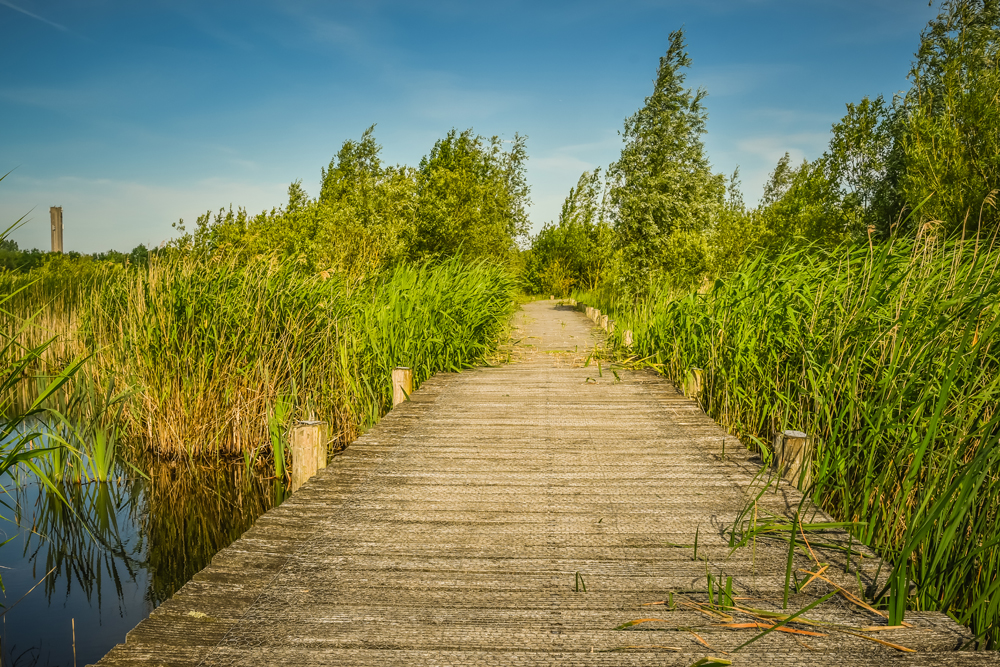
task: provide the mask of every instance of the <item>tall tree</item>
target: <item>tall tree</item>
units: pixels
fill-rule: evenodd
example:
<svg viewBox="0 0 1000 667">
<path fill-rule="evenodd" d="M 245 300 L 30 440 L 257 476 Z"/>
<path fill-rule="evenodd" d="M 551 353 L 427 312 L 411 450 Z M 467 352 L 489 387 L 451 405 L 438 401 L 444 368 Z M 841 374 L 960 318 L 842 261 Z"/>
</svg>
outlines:
<svg viewBox="0 0 1000 667">
<path fill-rule="evenodd" d="M 991 229 L 1000 224 L 994 202 L 995 194 L 1000 185 L 1000 6 L 1000 0 L 946 0 L 938 17 L 930 23 L 922 35 L 920 47 L 910 75 L 912 86 L 905 99 L 905 129 L 902 135 L 902 150 L 905 155 L 900 185 L 907 203 L 913 208 L 930 196 L 919 217 L 924 220 L 942 220 L 954 233 L 966 227 L 967 234 L 980 228 Z"/>
<path fill-rule="evenodd" d="M 525 177 L 526 138 L 516 134 L 509 148 L 504 150 L 502 141 L 497 137 L 486 139 L 473 133 L 471 129 L 459 133 L 453 128 L 445 138 L 436 142 L 429 155 L 422 158 L 417 175 L 416 237 L 412 249 L 414 258 L 440 257 L 460 254 L 469 258 L 488 258 L 508 260 L 517 252 L 517 239 L 525 235 L 528 228 L 527 211 L 529 189 Z"/>
<path fill-rule="evenodd" d="M 555 224 L 546 224 L 533 240 L 532 253 L 537 269 L 538 278 L 536 288 L 549 293 L 564 295 L 573 287 L 593 290 L 606 273 L 612 257 L 613 233 L 604 216 L 600 168 L 581 174 L 576 186 L 571 189 L 563 204 L 559 218 Z"/>
<path fill-rule="evenodd" d="M 699 233 L 711 227 L 724 199 L 724 178 L 712 172 L 702 141 L 707 115 L 702 102 L 708 93 L 702 89 L 695 91 L 685 87 L 685 69 L 691 65 L 682 29 L 671 33 L 669 48 L 660 60 L 652 94 L 646 98 L 644 106 L 626 120 L 622 134 L 625 144 L 619 160 L 610 167 L 610 201 L 615 218 L 615 227 L 625 263 L 624 267 L 626 279 L 636 288 L 647 285 L 657 270 L 672 268 L 664 265 L 677 255 L 667 248 L 671 237 L 680 232 Z"/>
</svg>

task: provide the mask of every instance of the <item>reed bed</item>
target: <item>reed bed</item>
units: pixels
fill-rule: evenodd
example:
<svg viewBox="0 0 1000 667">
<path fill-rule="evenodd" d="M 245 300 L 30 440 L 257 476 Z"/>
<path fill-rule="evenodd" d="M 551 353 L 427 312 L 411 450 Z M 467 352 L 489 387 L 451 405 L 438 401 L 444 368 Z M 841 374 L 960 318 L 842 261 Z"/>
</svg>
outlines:
<svg viewBox="0 0 1000 667">
<path fill-rule="evenodd" d="M 892 564 L 888 590 L 871 592 L 899 620 L 907 609 L 940 610 L 971 626 L 985 647 L 1000 648 L 1000 436 L 998 346 L 1000 339 L 1000 250 L 972 241 L 942 243 L 929 236 L 916 242 L 846 248 L 829 253 L 806 247 L 752 260 L 731 276 L 681 296 L 664 292 L 632 303 L 610 291 L 576 296 L 612 314 L 618 344 L 624 329 L 634 330 L 633 354 L 646 359 L 679 384 L 696 368 L 704 372 L 700 400 L 708 412 L 767 456 L 766 444 L 775 432 L 792 427 L 809 432 L 819 443 L 811 491 L 813 499 L 841 520 L 852 522 L 855 536 L 876 549 Z"/>
<path fill-rule="evenodd" d="M 396 365 L 412 366 L 417 384 L 439 370 L 458 370 L 480 361 L 497 343 L 514 303 L 515 279 L 501 267 L 450 260 L 435 264 L 400 266 L 354 284 L 332 274 L 306 275 L 294 264 L 275 261 L 250 264 L 176 256 L 154 258 L 146 268 L 96 264 L 62 278 L 48 269 L 25 276 L 0 274 L 0 288 L 17 291 L 0 320 L 7 334 L 29 348 L 51 338 L 56 339 L 31 371 L 43 375 L 80 356 L 90 357 L 81 372 L 97 392 L 107 392 L 110 385 L 131 390 L 119 415 L 120 440 L 138 449 L 169 457 L 247 455 L 247 461 L 264 460 L 271 453 L 271 432 L 284 430 L 292 419 L 316 418 L 330 421 L 335 439 L 346 444 L 391 407 L 390 370 Z M 30 400 L 33 383 L 21 383 L 15 406 Z M 27 314 L 36 316 L 28 327 L 20 326 Z"/>
</svg>

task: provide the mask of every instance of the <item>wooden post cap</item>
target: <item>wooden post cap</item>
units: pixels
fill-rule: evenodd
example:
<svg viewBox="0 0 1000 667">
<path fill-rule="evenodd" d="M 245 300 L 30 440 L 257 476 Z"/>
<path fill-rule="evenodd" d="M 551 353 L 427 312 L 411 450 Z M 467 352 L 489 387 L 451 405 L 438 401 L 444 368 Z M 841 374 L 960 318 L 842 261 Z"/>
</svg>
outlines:
<svg viewBox="0 0 1000 667">
<path fill-rule="evenodd" d="M 812 464 L 814 456 L 815 443 L 805 432 L 794 430 L 786 430 L 776 435 L 774 445 L 774 459 L 780 475 L 802 491 L 806 491 L 810 488 L 812 480 Z"/>
<path fill-rule="evenodd" d="M 393 398 L 393 407 L 407 400 L 413 391 L 413 374 L 411 368 L 399 366 L 393 369 L 391 375 Z"/>
<path fill-rule="evenodd" d="M 328 431 L 326 422 L 314 420 L 297 421 L 291 430 L 290 439 L 290 445 L 292 460 L 292 492 L 296 491 L 304 483 L 318 472 L 318 470 L 326 467 L 327 449 L 327 437 Z"/>
</svg>

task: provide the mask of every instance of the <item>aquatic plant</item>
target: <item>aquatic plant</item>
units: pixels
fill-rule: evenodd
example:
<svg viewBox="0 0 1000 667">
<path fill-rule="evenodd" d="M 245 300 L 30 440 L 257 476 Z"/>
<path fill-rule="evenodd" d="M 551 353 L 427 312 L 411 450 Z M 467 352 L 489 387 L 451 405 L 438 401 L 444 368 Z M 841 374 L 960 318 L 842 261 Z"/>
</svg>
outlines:
<svg viewBox="0 0 1000 667">
<path fill-rule="evenodd" d="M 941 242 L 928 227 L 918 241 L 848 247 L 828 252 L 809 247 L 790 248 L 775 256 L 758 256 L 727 277 L 680 296 L 664 291 L 636 304 L 609 290 L 576 297 L 611 313 L 617 324 L 612 338 L 621 346 L 624 329 L 634 331 L 633 355 L 645 359 L 680 385 L 694 369 L 703 369 L 699 399 L 706 410 L 753 447 L 764 450 L 773 433 L 790 427 L 806 431 L 819 443 L 813 473 L 812 497 L 839 519 L 854 524 L 856 537 L 877 549 L 893 566 L 887 590 L 871 591 L 899 621 L 908 609 L 943 610 L 970 625 L 988 646 L 1000 647 L 1000 476 L 1000 371 L 996 349 L 1000 339 L 1000 249 L 981 241 Z"/>
<path fill-rule="evenodd" d="M 0 325 L 23 344 L 54 334 L 60 350 L 36 361 L 31 370 L 40 375 L 67 355 L 93 354 L 85 375 L 96 391 L 114 381 L 135 391 L 123 401 L 117 444 L 174 457 L 227 456 L 248 452 L 255 460 L 262 444 L 276 452 L 274 475 L 283 475 L 281 434 L 291 419 L 317 418 L 330 422 L 332 439 L 344 445 L 391 407 L 390 372 L 395 365 L 412 366 L 417 384 L 439 370 L 457 370 L 474 364 L 492 350 L 513 307 L 514 278 L 501 266 L 457 260 L 401 266 L 377 273 L 358 283 L 330 273 L 310 274 L 294 263 L 273 261 L 245 264 L 176 254 L 157 257 L 142 267 L 111 265 L 92 271 L 71 286 L 49 276 L 0 274 L 0 284 L 22 289 L 11 312 L 22 312 L 44 302 L 45 323 L 26 330 L 11 330 L 14 319 L 0 315 Z M 35 397 L 24 388 L 17 399 L 25 405 Z M 86 433 L 83 442 L 97 443 L 97 437 Z"/>
</svg>

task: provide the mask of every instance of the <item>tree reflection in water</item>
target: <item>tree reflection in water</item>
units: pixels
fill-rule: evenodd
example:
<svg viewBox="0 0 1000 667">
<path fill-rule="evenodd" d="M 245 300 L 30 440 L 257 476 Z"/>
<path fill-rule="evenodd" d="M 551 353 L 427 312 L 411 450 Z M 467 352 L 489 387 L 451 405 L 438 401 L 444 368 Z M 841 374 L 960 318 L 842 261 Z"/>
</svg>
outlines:
<svg viewBox="0 0 1000 667">
<path fill-rule="evenodd" d="M 6 590 L 0 602 L 0 665 L 73 665 L 73 622 L 76 630 L 76 660 L 79 665 L 95 662 L 151 611 L 209 563 L 213 555 L 239 537 L 259 515 L 284 500 L 285 490 L 281 481 L 264 479 L 255 471 L 248 472 L 242 465 L 193 466 L 185 463 L 154 461 L 139 466 L 148 472 L 148 480 L 131 474 L 119 463 L 116 476 L 108 482 L 61 483 L 59 487 L 68 505 L 34 482 L 9 489 L 8 504 L 14 506 L 16 523 L 0 526 L 11 542 L 0 548 L 0 565 Z"/>
</svg>

